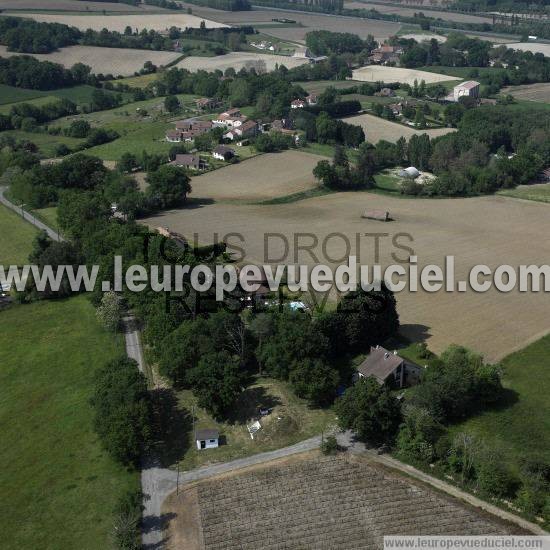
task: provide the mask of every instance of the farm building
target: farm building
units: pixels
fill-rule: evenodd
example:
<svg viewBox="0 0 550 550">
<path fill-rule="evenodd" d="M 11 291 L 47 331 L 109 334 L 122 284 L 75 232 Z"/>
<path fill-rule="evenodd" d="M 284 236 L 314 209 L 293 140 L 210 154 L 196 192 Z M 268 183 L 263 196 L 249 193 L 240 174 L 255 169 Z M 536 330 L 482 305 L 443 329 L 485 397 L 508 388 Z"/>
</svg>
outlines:
<svg viewBox="0 0 550 550">
<path fill-rule="evenodd" d="M 195 431 L 195 439 L 196 445 L 198 450 L 201 450 L 219 447 L 219 434 L 218 430 L 214 429 L 200 429 Z"/>
<path fill-rule="evenodd" d="M 186 168 L 194 170 L 200 170 L 206 168 L 205 162 L 201 159 L 199 155 L 195 154 L 177 154 L 174 160 L 171 164 L 175 166 L 180 167 Z"/>
<path fill-rule="evenodd" d="M 168 130 L 165 135 L 166 141 L 173 143 L 178 143 L 182 141 L 182 132 L 177 130 Z"/>
<path fill-rule="evenodd" d="M 218 145 L 212 152 L 213 157 L 219 160 L 227 161 L 234 157 L 235 157 L 235 152 L 232 148 L 222 145 Z"/>
<path fill-rule="evenodd" d="M 306 101 L 308 105 L 313 106 L 313 105 L 317 105 L 318 101 L 318 97 L 317 94 L 313 93 L 306 97 Z"/>
<path fill-rule="evenodd" d="M 248 120 L 243 123 L 237 127 L 235 127 L 224 135 L 224 138 L 231 140 L 253 137 L 257 134 L 258 126 L 256 122 L 252 120 Z"/>
<path fill-rule="evenodd" d="M 465 97 L 478 98 L 480 91 L 480 83 L 475 81 L 466 81 L 454 87 L 453 92 L 453 101 L 458 102 L 461 97 Z"/>
<path fill-rule="evenodd" d="M 291 109 L 293 109 L 304 108 L 306 105 L 306 101 L 305 101 L 301 99 L 296 99 L 292 101 L 290 105 Z"/>
<path fill-rule="evenodd" d="M 211 98 L 200 98 L 195 100 L 196 107 L 202 110 L 207 110 L 212 109 L 218 106 L 218 102 L 215 99 Z"/>
<path fill-rule="evenodd" d="M 401 388 L 417 383 L 423 370 L 421 366 L 415 364 L 401 357 L 395 352 L 390 352 L 381 346 L 371 347 L 370 352 L 366 359 L 357 367 L 357 372 L 354 378 L 358 380 L 362 378 L 374 377 L 379 384 L 388 384 L 394 387 Z"/>
<path fill-rule="evenodd" d="M 233 125 L 232 121 L 241 119 L 246 118 L 241 113 L 240 109 L 236 108 L 233 108 L 219 114 L 212 122 L 219 125 Z"/>
<path fill-rule="evenodd" d="M 383 222 L 391 221 L 390 213 L 388 211 L 378 210 L 366 210 L 361 217 L 366 219 L 370 219 L 378 221 L 385 221 Z"/>
<path fill-rule="evenodd" d="M 403 52 L 402 48 L 384 44 L 379 47 L 372 50 L 369 60 L 371 63 L 378 64 L 398 63 L 400 56 Z"/>
</svg>

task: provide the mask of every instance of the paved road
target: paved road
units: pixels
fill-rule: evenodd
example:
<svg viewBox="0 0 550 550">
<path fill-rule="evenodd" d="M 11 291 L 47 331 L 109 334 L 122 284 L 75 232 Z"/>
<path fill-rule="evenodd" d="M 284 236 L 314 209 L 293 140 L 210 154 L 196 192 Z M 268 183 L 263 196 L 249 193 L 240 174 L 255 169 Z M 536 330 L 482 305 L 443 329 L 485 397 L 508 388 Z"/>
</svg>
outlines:
<svg viewBox="0 0 550 550">
<path fill-rule="evenodd" d="M 19 215 L 26 221 L 32 224 L 39 229 L 46 231 L 49 237 L 53 240 L 57 241 L 61 241 L 65 240 L 55 231 L 30 213 L 21 209 L 21 207 L 11 202 L 5 197 L 6 187 L 2 186 L 0 188 L 0 203 L 11 209 Z"/>
</svg>

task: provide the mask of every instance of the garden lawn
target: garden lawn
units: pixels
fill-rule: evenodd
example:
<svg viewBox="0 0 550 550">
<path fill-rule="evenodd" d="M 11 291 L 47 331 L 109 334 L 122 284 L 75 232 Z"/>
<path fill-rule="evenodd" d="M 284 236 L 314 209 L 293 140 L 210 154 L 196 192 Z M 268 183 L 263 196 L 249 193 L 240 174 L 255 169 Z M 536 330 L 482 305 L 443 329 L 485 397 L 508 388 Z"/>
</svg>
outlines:
<svg viewBox="0 0 550 550">
<path fill-rule="evenodd" d="M 0 265 L 22 265 L 27 263 L 32 247 L 33 240 L 38 232 L 30 223 L 26 222 L 17 214 L 3 205 L 0 205 Z"/>
<path fill-rule="evenodd" d="M 7 549 L 38 548 L 42 549 L 81 548 L 102 550 L 111 547 L 114 505 L 122 494 L 139 486 L 139 476 L 114 463 L 101 447 L 92 427 L 92 409 L 90 403 L 94 373 L 106 362 L 124 352 L 122 337 L 110 334 L 98 325 L 93 308 L 84 296 L 68 300 L 39 302 L 28 305 L 16 305 L 0 313 L 0 383 L 2 390 L 0 401 L 0 424 L 1 428 L 0 467 L 2 534 L 2 548 Z"/>
<path fill-rule="evenodd" d="M 453 428 L 453 432 L 466 431 L 475 433 L 490 445 L 493 441 L 496 449 L 502 449 L 502 457 L 516 470 L 521 458 L 527 455 L 541 455 L 548 463 L 550 459 L 550 402 L 548 398 L 550 391 L 550 371 L 549 367 L 550 349 L 550 336 L 546 336 L 527 347 L 506 357 L 502 362 L 504 370 L 503 382 L 505 387 L 510 390 L 506 405 L 483 413 Z"/>
<path fill-rule="evenodd" d="M 533 185 L 518 186 L 517 188 L 511 189 L 500 190 L 498 194 L 511 197 L 527 200 L 550 203 L 550 184 L 535 184 Z"/>
<path fill-rule="evenodd" d="M 288 446 L 319 434 L 335 424 L 335 418 L 332 411 L 310 407 L 306 401 L 297 397 L 287 383 L 269 378 L 260 377 L 243 392 L 233 412 L 232 421 L 218 423 L 204 410 L 199 408 L 191 391 L 187 390 L 180 391 L 177 396 L 181 416 L 186 416 L 186 435 L 182 436 L 188 443 L 187 449 L 180 462 L 180 470 L 188 470 L 207 463 L 228 461 L 258 453 Z M 194 406 L 195 428 L 217 428 L 224 443 L 219 448 L 198 451 L 192 442 L 192 431 L 191 412 Z M 271 413 L 260 420 L 262 427 L 252 440 L 246 428 L 258 415 L 259 406 L 271 408 Z"/>
</svg>

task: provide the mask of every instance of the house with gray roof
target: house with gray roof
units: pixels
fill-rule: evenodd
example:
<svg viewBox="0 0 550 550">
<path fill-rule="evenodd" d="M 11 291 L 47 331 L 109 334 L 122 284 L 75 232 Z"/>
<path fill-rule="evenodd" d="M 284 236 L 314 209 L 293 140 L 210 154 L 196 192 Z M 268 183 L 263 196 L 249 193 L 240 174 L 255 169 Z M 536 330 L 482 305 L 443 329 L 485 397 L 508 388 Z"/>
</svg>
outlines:
<svg viewBox="0 0 550 550">
<path fill-rule="evenodd" d="M 399 356 L 396 351 L 391 352 L 381 346 L 372 347 L 369 354 L 363 362 L 357 367 L 357 371 L 354 377 L 355 381 L 364 378 L 373 377 L 380 385 L 387 384 L 392 387 L 401 388 L 415 384 L 419 381 L 423 368 L 416 364 Z"/>
</svg>

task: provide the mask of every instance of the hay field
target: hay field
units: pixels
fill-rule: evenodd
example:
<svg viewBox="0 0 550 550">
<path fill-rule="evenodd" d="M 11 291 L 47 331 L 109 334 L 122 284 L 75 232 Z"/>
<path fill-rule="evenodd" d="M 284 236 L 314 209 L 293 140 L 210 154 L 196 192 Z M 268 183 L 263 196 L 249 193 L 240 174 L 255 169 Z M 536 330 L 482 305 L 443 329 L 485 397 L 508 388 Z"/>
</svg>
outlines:
<svg viewBox="0 0 550 550">
<path fill-rule="evenodd" d="M 260 155 L 237 164 L 232 165 L 192 178 L 192 198 L 211 198 L 217 200 L 239 200 L 256 201 L 267 200 L 309 190 L 318 186 L 312 174 L 312 170 L 323 157 L 302 152 L 289 150 L 281 153 L 271 153 Z"/>
<path fill-rule="evenodd" d="M 428 84 L 453 80 L 457 79 L 452 76 L 413 69 L 390 67 L 375 65 L 363 67 L 353 70 L 352 75 L 353 80 L 368 82 L 377 82 L 379 81 L 389 83 L 397 82 L 412 85 L 416 79 L 419 83 L 422 79 Z"/>
<path fill-rule="evenodd" d="M 432 138 L 447 134 L 456 130 L 452 128 L 443 128 L 419 130 L 369 114 L 364 114 L 345 118 L 345 122 L 358 125 L 362 127 L 366 136 L 366 140 L 372 143 L 376 143 L 380 140 L 384 140 L 395 143 L 401 137 L 405 137 L 407 140 L 414 135 L 428 134 Z"/>
<path fill-rule="evenodd" d="M 540 53 L 547 57 L 550 57 L 550 44 L 546 43 L 519 42 L 521 43 L 511 43 L 507 44 L 508 48 L 525 52 Z"/>
<path fill-rule="evenodd" d="M 278 261 L 284 251 L 282 239 L 274 239 L 264 257 L 264 232 L 280 232 L 292 243 L 296 233 L 307 232 L 315 234 L 319 242 L 313 249 L 319 261 L 314 261 L 307 252 L 298 252 L 296 259 L 291 255 L 282 263 L 339 264 L 342 256 L 356 254 L 360 263 L 373 266 L 374 260 L 374 238 L 360 237 L 359 248 L 355 244 L 357 235 L 378 232 L 390 233 L 390 237 L 382 239 L 379 262 L 383 267 L 395 263 L 391 255 L 394 251 L 402 262 L 410 255 L 391 247 L 391 236 L 408 232 L 414 240 L 412 246 L 418 258 L 419 269 L 430 264 L 443 265 L 445 255 L 455 255 L 456 281 L 467 280 L 469 269 L 482 263 L 492 268 L 505 263 L 514 266 L 545 263 L 550 255 L 550 241 L 542 237 L 550 226 L 547 204 L 495 196 L 464 199 L 429 199 L 401 198 L 364 192 L 332 194 L 286 204 L 270 205 L 210 204 L 198 209 L 172 210 L 143 221 L 153 227 L 161 225 L 183 233 L 198 233 L 199 242 L 212 242 L 214 231 L 222 235 L 232 232 L 242 233 L 248 262 Z M 499 359 L 550 331 L 550 321 L 546 300 L 536 293 L 501 293 L 495 290 L 484 293 L 466 292 L 419 292 L 404 291 L 397 294 L 397 298 L 403 333 L 412 339 L 425 339 L 434 352 L 440 352 L 452 343 L 462 344 L 484 353 L 489 360 Z M 388 210 L 395 221 L 387 224 L 360 218 L 365 209 Z M 327 258 L 323 249 L 323 241 L 331 232 L 339 232 L 349 239 L 351 246 L 348 252 L 341 239 L 331 239 L 326 246 Z M 405 238 L 401 238 L 401 244 L 412 244 Z M 311 239 L 302 242 L 311 244 Z"/>
<path fill-rule="evenodd" d="M 166 65 L 182 55 L 177 52 L 172 52 L 117 48 L 111 48 L 91 46 L 70 46 L 48 54 L 30 54 L 40 60 L 45 60 L 60 64 L 68 68 L 77 63 L 83 63 L 90 66 L 93 73 L 99 73 L 125 76 L 130 75 L 142 68 L 145 62 L 149 60 L 158 66 Z M 7 51 L 7 47 L 0 45 L 0 56 L 7 57 L 22 54 Z"/>
<path fill-rule="evenodd" d="M 322 457 L 315 453 L 309 453 L 249 468 L 184 487 L 181 496 L 173 495 L 164 511 L 173 516 L 168 535 L 168 548 L 223 550 L 333 549 L 338 548 L 368 549 L 382 548 L 384 534 L 401 535 L 500 535 L 511 534 L 513 528 L 486 514 L 381 467 L 364 457 L 341 455 L 334 457 Z"/>
<path fill-rule="evenodd" d="M 344 2 L 344 9 L 374 9 L 380 13 L 397 15 L 405 17 L 413 17 L 415 13 L 422 12 L 425 16 L 435 18 L 440 18 L 444 20 L 467 23 L 492 23 L 492 18 L 485 16 L 473 15 L 458 13 L 447 11 L 441 11 L 426 9 L 423 7 L 406 7 L 391 5 L 382 5 L 378 3 L 371 3 L 354 0 L 350 2 Z"/>
<path fill-rule="evenodd" d="M 36 13 L 17 13 L 21 17 L 28 17 L 40 22 L 55 22 L 69 25 L 84 30 L 90 28 L 97 31 L 107 28 L 108 30 L 122 32 L 128 26 L 139 31 L 143 29 L 159 31 L 168 29 L 173 26 L 184 28 L 199 28 L 203 20 L 208 28 L 226 27 L 226 25 L 179 12 L 165 13 L 167 14 L 156 14 L 100 15 L 71 15 Z"/>
<path fill-rule="evenodd" d="M 505 94 L 509 94 L 519 100 L 522 100 L 540 102 L 550 104 L 550 83 L 536 83 L 536 84 L 516 86 L 505 88 L 501 91 Z"/>
<path fill-rule="evenodd" d="M 219 70 L 224 71 L 228 68 L 233 68 L 237 71 L 244 67 L 252 67 L 264 69 L 268 71 L 274 70 L 276 65 L 284 65 L 288 68 L 296 67 L 308 62 L 308 60 L 286 56 L 274 55 L 251 52 L 231 52 L 224 55 L 210 57 L 190 56 L 185 58 L 176 65 L 179 68 L 187 69 L 194 72 L 200 70 L 212 71 Z"/>
</svg>

